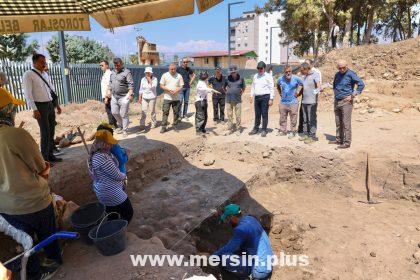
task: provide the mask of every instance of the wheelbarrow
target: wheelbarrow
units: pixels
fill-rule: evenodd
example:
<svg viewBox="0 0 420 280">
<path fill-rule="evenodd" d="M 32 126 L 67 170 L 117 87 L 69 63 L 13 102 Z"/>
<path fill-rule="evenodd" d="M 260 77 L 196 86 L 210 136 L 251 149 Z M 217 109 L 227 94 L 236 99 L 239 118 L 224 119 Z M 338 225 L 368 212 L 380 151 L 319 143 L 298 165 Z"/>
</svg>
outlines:
<svg viewBox="0 0 420 280">
<path fill-rule="evenodd" d="M 6 265 L 19 258 L 22 257 L 21 264 L 21 270 L 20 274 L 21 276 L 21 280 L 26 280 L 26 267 L 29 257 L 33 254 L 40 251 L 43 248 L 58 239 L 75 239 L 79 237 L 79 234 L 75 232 L 67 232 L 63 231 L 61 232 L 57 232 L 28 250 L 27 250 L 13 258 L 5 262 L 4 265 Z"/>
</svg>

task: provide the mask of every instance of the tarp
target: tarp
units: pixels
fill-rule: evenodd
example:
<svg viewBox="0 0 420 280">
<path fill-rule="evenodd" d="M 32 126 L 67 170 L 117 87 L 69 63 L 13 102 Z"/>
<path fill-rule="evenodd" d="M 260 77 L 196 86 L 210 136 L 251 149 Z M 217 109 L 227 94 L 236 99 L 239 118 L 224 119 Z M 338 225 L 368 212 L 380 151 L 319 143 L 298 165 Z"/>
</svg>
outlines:
<svg viewBox="0 0 420 280">
<path fill-rule="evenodd" d="M 110 0 L 0 0 L 0 34 L 7 34 L 29 32 L 90 30 L 89 15 L 96 19 L 105 29 L 168 18 L 188 15 L 194 13 L 194 2 L 196 2 L 200 13 L 205 11 L 224 1 L 222 0 Z"/>
</svg>

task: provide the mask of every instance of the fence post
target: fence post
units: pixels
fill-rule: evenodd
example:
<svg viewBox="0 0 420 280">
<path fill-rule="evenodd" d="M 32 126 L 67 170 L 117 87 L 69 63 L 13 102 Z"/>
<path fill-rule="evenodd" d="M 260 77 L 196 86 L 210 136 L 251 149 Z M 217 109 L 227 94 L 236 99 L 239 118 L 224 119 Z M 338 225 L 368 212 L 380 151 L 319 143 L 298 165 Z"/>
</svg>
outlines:
<svg viewBox="0 0 420 280">
<path fill-rule="evenodd" d="M 69 72 L 67 60 L 65 49 L 65 41 L 64 32 L 60 31 L 58 35 L 59 39 L 60 57 L 61 74 L 62 76 L 63 86 L 64 100 L 64 104 L 68 104 L 71 99 L 71 93 L 69 77 L 68 78 Z"/>
</svg>

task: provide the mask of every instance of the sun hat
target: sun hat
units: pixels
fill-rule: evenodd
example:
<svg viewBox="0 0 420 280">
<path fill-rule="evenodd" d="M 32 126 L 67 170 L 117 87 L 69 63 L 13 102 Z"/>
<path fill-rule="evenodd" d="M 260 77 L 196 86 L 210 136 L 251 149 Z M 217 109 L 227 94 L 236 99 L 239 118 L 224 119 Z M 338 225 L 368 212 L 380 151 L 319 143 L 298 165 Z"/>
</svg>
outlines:
<svg viewBox="0 0 420 280">
<path fill-rule="evenodd" d="M 98 130 L 95 134 L 95 138 L 98 139 L 100 139 L 111 145 L 114 145 L 118 143 L 118 142 L 112 135 L 110 131 L 106 130 Z"/>
<path fill-rule="evenodd" d="M 12 104 L 17 106 L 26 104 L 24 100 L 16 99 L 10 92 L 3 88 L 0 88 L 0 108 L 2 108 L 9 104 Z"/>
<path fill-rule="evenodd" d="M 152 67 L 146 67 L 144 73 L 152 73 L 153 75 L 153 71 Z"/>
</svg>

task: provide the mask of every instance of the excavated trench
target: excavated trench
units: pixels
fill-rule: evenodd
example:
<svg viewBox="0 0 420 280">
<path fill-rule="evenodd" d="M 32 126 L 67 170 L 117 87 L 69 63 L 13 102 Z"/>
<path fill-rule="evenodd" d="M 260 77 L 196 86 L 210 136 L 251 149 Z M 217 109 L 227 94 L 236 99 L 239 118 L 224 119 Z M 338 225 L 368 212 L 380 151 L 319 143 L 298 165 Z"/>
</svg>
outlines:
<svg viewBox="0 0 420 280">
<path fill-rule="evenodd" d="M 297 184 L 338 193 L 344 196 L 352 196 L 355 191 L 365 191 L 356 189 L 354 185 L 363 185 L 365 166 L 365 154 L 354 155 L 351 161 L 341 158 L 338 153 L 326 152 L 322 153 L 301 149 L 292 149 L 284 147 L 269 147 L 251 142 L 210 143 L 204 138 L 197 138 L 191 141 L 174 145 L 148 139 L 125 140 L 122 144 L 132 150 L 131 160 L 128 164 L 129 183 L 127 189 L 135 211 L 134 218 L 128 230 L 143 239 L 158 237 L 166 248 L 174 251 L 179 254 L 190 255 L 199 252 L 212 253 L 229 239 L 232 229 L 227 225 L 221 224 L 214 212 L 229 202 L 240 202 L 245 198 L 249 198 L 251 189 L 282 183 Z M 389 161 L 381 161 L 373 171 L 373 185 L 381 186 L 375 195 L 395 199 L 420 200 L 419 189 L 419 166 Z M 91 182 L 86 170 L 86 155 L 70 158 L 59 168 L 52 171 L 51 188 L 66 199 L 81 204 L 96 200 L 90 186 Z M 300 244 L 305 230 L 286 218 L 276 225 L 271 234 L 290 237 L 284 246 L 293 252 L 302 250 Z M 269 212 L 258 201 L 254 201 L 253 205 L 243 212 L 259 217 Z M 9 256 L 14 254 L 9 241 L 7 251 Z M 5 238 L 0 236 L 0 243 L 3 252 Z M 6 255 L 1 253 L 0 260 L 4 261 Z"/>
</svg>

